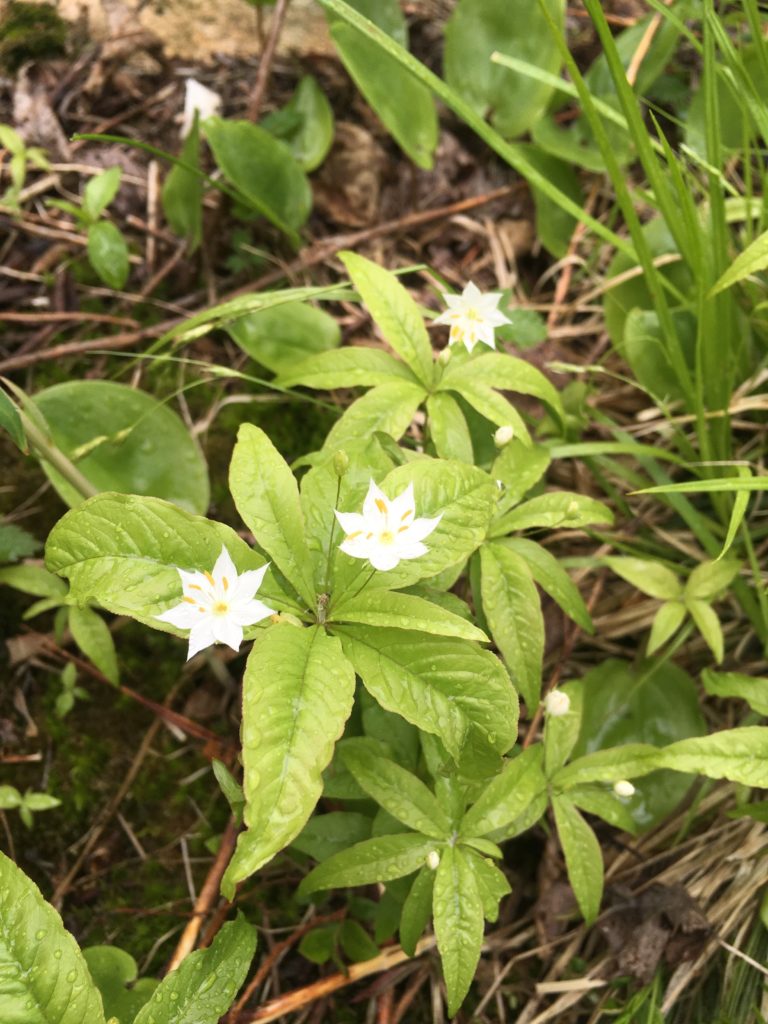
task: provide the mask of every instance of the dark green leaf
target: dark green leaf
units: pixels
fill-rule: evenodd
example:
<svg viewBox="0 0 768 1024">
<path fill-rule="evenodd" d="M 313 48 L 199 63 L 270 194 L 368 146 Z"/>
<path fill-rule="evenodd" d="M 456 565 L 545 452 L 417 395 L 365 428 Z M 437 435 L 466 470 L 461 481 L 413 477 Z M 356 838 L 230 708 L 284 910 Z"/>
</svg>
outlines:
<svg viewBox="0 0 768 1024">
<path fill-rule="evenodd" d="M 291 843 L 292 847 L 320 862 L 346 848 L 369 838 L 371 833 L 371 818 L 366 815 L 349 811 L 334 811 L 311 817 L 300 833 Z"/>
<path fill-rule="evenodd" d="M 349 887 L 387 881 L 408 875 L 418 870 L 425 862 L 427 856 L 434 847 L 435 840 L 415 833 L 404 833 L 373 838 L 360 843 L 336 854 L 316 867 L 302 882 L 298 892 L 299 898 L 304 898 L 313 892 L 327 889 Z"/>
<path fill-rule="evenodd" d="M 560 607 L 569 616 L 586 632 L 593 633 L 594 629 L 588 610 L 578 589 L 556 557 L 540 544 L 525 538 L 508 538 L 498 542 L 513 551 L 524 560 L 533 579 Z"/>
<path fill-rule="evenodd" d="M 248 314 L 225 325 L 224 329 L 240 347 L 257 362 L 278 374 L 286 374 L 294 379 L 288 384 L 281 379 L 278 383 L 283 388 L 306 382 L 295 376 L 294 371 L 317 357 L 342 355 L 331 351 L 339 345 L 341 340 L 340 330 L 335 319 L 323 311 L 303 302 L 286 302 Z M 310 386 L 325 386 L 309 381 Z"/>
<path fill-rule="evenodd" d="M 0 429 L 4 429 L 9 435 L 19 449 L 23 451 L 26 449 L 26 441 L 19 413 L 17 408 L 5 391 L 0 388 Z"/>
<path fill-rule="evenodd" d="M 321 165 L 328 153 L 333 142 L 334 128 L 333 109 L 317 81 L 312 75 L 305 75 L 299 80 L 294 93 L 287 105 L 280 111 L 266 117 L 262 123 L 264 128 L 287 143 L 294 157 L 305 172 L 309 173 Z"/>
<path fill-rule="evenodd" d="M 447 990 L 448 1016 L 454 1017 L 467 994 L 475 973 L 481 950 L 484 930 L 483 915 L 483 903 L 472 866 L 462 848 L 449 846 L 444 848 L 436 874 L 433 896 L 434 927 Z"/>
<path fill-rule="evenodd" d="M 108 945 L 100 945 L 87 948 L 82 951 L 90 973 L 101 994 L 105 1012 L 108 1022 L 113 1017 L 126 1022 L 132 1022 L 141 1008 L 149 1001 L 159 983 L 156 979 L 146 978 L 137 980 L 138 968 L 135 960 L 129 953 L 117 947 Z"/>
<path fill-rule="evenodd" d="M 474 460 L 472 440 L 466 420 L 460 407 L 453 397 L 446 392 L 438 392 L 427 397 L 427 412 L 429 419 L 429 433 L 434 444 L 437 455 L 442 458 L 453 459 L 471 464 Z"/>
<path fill-rule="evenodd" d="M 413 956 L 418 942 L 426 927 L 431 916 L 435 871 L 428 866 L 424 866 L 416 876 L 402 908 L 399 930 L 400 944 L 408 956 Z"/>
<path fill-rule="evenodd" d="M 460 835 L 464 838 L 486 835 L 502 829 L 521 816 L 537 795 L 546 789 L 546 781 L 542 769 L 542 747 L 538 744 L 529 748 L 510 760 L 499 774 L 488 783 L 478 798 L 464 816 L 460 828 Z"/>
<path fill-rule="evenodd" d="M 191 130 L 184 141 L 180 157 L 181 162 L 189 166 L 174 164 L 164 181 L 161 193 L 161 200 L 165 217 L 174 232 L 188 241 L 190 252 L 194 252 L 200 244 L 202 237 L 202 221 L 203 177 L 200 168 L 199 114 L 196 112 Z"/>
</svg>

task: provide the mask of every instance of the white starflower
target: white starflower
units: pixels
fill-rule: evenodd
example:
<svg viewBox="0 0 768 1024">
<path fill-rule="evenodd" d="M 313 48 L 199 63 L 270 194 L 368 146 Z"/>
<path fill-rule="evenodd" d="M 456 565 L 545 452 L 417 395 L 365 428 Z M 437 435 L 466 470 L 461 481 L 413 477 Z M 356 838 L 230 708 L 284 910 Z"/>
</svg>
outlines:
<svg viewBox="0 0 768 1024">
<path fill-rule="evenodd" d="M 373 568 L 385 572 L 396 567 L 400 560 L 414 559 L 426 553 L 428 549 L 422 542 L 437 526 L 441 518 L 416 518 L 412 483 L 396 498 L 390 501 L 377 486 L 372 479 L 364 502 L 362 514 L 334 512 L 345 533 L 340 549 L 352 557 L 369 560 Z"/>
<path fill-rule="evenodd" d="M 200 121 L 218 114 L 221 110 L 222 100 L 221 96 L 193 78 L 188 78 L 185 83 L 185 94 L 184 109 L 182 117 L 181 134 L 182 139 L 186 138 L 193 126 L 195 111 L 199 112 Z"/>
<path fill-rule="evenodd" d="M 222 643 L 237 651 L 243 641 L 243 627 L 253 625 L 275 612 L 254 597 L 262 582 L 268 566 L 238 574 L 227 548 L 223 547 L 211 572 L 177 570 L 181 578 L 183 595 L 181 602 L 155 618 L 181 629 L 190 630 L 187 660 L 203 649 L 217 642 Z"/>
<path fill-rule="evenodd" d="M 484 294 L 471 282 L 466 285 L 461 295 L 442 294 L 448 309 L 434 320 L 438 324 L 450 325 L 449 346 L 462 341 L 470 353 L 478 342 L 482 342 L 495 349 L 495 328 L 512 322 L 497 307 L 503 294 L 497 292 Z"/>
</svg>

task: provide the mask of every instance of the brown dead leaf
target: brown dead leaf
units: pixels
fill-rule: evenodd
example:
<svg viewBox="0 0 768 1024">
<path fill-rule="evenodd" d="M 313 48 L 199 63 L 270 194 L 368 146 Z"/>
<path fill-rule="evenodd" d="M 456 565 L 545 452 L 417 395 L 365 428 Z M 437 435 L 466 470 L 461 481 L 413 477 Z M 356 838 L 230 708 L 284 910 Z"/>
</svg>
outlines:
<svg viewBox="0 0 768 1024">
<path fill-rule="evenodd" d="M 51 106 L 46 88 L 42 81 L 38 80 L 30 65 L 25 65 L 19 71 L 13 92 L 13 114 L 15 126 L 27 145 L 42 147 L 51 159 L 66 161 L 70 158 L 70 147 L 58 119 Z"/>
</svg>

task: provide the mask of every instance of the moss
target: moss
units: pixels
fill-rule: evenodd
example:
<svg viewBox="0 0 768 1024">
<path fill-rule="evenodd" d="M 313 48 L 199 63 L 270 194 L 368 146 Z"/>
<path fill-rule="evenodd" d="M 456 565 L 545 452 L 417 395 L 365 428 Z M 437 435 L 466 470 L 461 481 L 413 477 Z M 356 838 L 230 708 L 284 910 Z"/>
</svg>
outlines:
<svg viewBox="0 0 768 1024">
<path fill-rule="evenodd" d="M 46 3 L 28 3 L 21 0 L 11 0 L 0 22 L 0 67 L 14 73 L 27 61 L 48 59 L 62 55 L 65 51 L 67 24 L 60 16 L 53 5 Z"/>
</svg>

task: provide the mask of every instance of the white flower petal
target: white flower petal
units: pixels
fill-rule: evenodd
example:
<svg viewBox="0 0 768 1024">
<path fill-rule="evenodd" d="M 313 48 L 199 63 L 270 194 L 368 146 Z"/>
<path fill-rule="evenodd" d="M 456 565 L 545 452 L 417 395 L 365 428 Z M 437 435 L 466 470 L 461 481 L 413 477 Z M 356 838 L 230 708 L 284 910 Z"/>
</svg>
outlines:
<svg viewBox="0 0 768 1024">
<path fill-rule="evenodd" d="M 237 652 L 242 644 L 243 638 L 243 630 L 242 626 L 233 621 L 231 616 L 227 615 L 221 615 L 210 618 L 212 632 L 216 641 L 226 644 L 233 650 Z"/>
<path fill-rule="evenodd" d="M 372 566 L 376 569 L 382 571 L 388 571 L 396 567 L 399 562 L 401 557 L 398 550 L 395 545 L 385 545 L 377 544 L 371 546 L 370 551 L 368 556 Z"/>
<path fill-rule="evenodd" d="M 186 138 L 192 128 L 195 110 L 199 112 L 201 121 L 219 113 L 222 103 L 221 96 L 193 78 L 189 78 L 186 82 L 185 98 L 181 134 L 181 138 Z"/>
<path fill-rule="evenodd" d="M 422 541 L 435 530 L 442 518 L 442 514 L 432 518 L 417 518 L 410 527 L 403 535 L 406 543 L 410 543 Z"/>
<path fill-rule="evenodd" d="M 462 293 L 462 297 L 465 301 L 466 305 L 476 304 L 477 300 L 481 298 L 483 293 L 480 290 L 471 280 L 465 287 Z M 466 300 L 470 300 L 467 303 Z"/>
<path fill-rule="evenodd" d="M 231 598 L 232 602 L 242 602 L 251 600 L 257 592 L 261 585 L 270 563 L 266 563 L 265 565 L 255 570 L 248 570 L 239 575 L 230 589 Z"/>
<path fill-rule="evenodd" d="M 160 621 L 165 622 L 179 629 L 192 629 L 197 622 L 200 615 L 198 607 L 194 606 L 187 602 L 182 602 L 163 613 L 154 617 Z"/>
<path fill-rule="evenodd" d="M 415 514 L 414 486 L 411 482 L 406 489 L 397 497 L 391 501 L 389 506 L 390 514 L 390 524 L 393 529 L 397 529 L 402 525 L 411 523 Z"/>
<path fill-rule="evenodd" d="M 236 567 L 226 547 L 222 545 L 222 550 L 215 563 L 212 571 L 212 575 L 217 585 L 220 584 L 221 580 L 226 577 L 230 586 L 234 582 L 238 575 Z"/>
<path fill-rule="evenodd" d="M 346 535 L 354 534 L 360 531 L 365 531 L 366 527 L 366 522 L 364 516 L 358 513 L 344 513 L 335 510 L 335 515 L 345 534 Z"/>
<path fill-rule="evenodd" d="M 377 532 L 386 528 L 387 514 L 389 506 L 389 501 L 373 480 L 371 479 L 366 497 L 364 501 L 362 514 L 370 531 Z"/>
<path fill-rule="evenodd" d="M 178 568 L 177 569 L 182 582 L 182 586 L 185 596 L 188 589 L 193 588 L 193 592 L 192 596 L 194 596 L 194 590 L 204 590 L 206 593 L 210 591 L 210 583 L 205 574 L 198 571 L 188 571 Z"/>
<path fill-rule="evenodd" d="M 190 633 L 187 660 L 189 660 L 196 654 L 202 650 L 212 645 L 215 641 L 211 626 L 211 618 L 208 616 L 200 616 L 201 621 L 194 626 Z"/>
<path fill-rule="evenodd" d="M 367 559 L 370 546 L 370 542 L 366 541 L 365 537 L 359 537 L 352 540 L 345 540 L 339 545 L 339 549 L 351 557 L 361 559 Z"/>
<path fill-rule="evenodd" d="M 276 612 L 258 600 L 250 600 L 233 608 L 228 618 L 235 624 L 242 627 L 254 625 Z"/>
<path fill-rule="evenodd" d="M 410 560 L 420 557 L 428 552 L 428 548 L 420 542 L 416 541 L 401 545 L 398 549 L 399 558 L 403 560 Z"/>
</svg>

